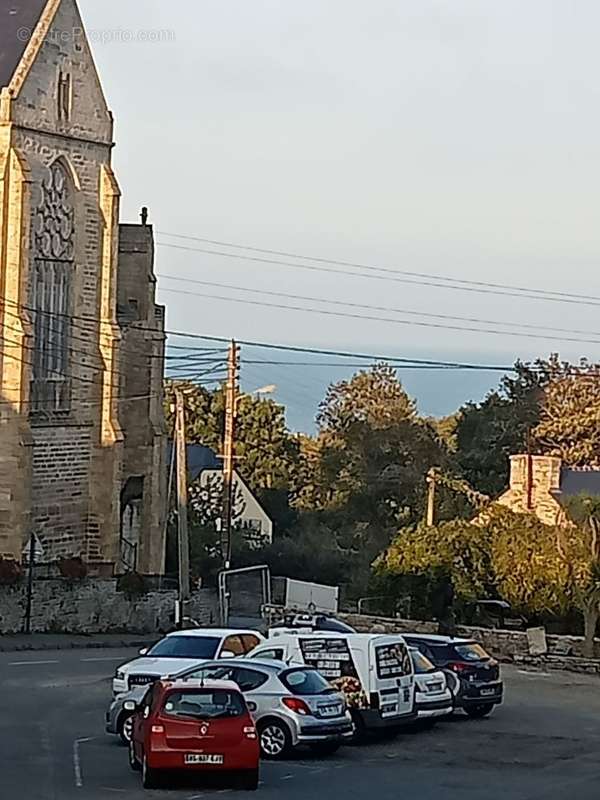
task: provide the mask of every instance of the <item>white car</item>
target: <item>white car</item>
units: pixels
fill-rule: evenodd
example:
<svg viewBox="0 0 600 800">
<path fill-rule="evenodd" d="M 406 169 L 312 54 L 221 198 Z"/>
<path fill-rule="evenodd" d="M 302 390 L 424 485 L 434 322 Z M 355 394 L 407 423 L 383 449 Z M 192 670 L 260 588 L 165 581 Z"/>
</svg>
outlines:
<svg viewBox="0 0 600 800">
<path fill-rule="evenodd" d="M 415 672 L 415 705 L 418 720 L 426 720 L 433 723 L 436 718 L 450 715 L 453 710 L 453 693 L 448 683 L 450 677 L 433 665 L 431 661 L 415 648 L 409 648 Z"/>
<path fill-rule="evenodd" d="M 115 696 L 136 687 L 150 684 L 164 675 L 180 671 L 206 660 L 213 660 L 217 658 L 230 658 L 245 655 L 265 640 L 263 636 L 255 630 L 223 629 L 204 628 L 177 631 L 169 634 L 152 647 L 140 651 L 140 657 L 118 667 L 113 680 L 113 692 Z"/>
</svg>

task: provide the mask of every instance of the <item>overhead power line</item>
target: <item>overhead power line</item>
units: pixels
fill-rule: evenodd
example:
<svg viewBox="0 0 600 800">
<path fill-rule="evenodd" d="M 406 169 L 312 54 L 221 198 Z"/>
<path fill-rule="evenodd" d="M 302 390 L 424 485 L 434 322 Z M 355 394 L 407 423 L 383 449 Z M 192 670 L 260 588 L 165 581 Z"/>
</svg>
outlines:
<svg viewBox="0 0 600 800">
<path fill-rule="evenodd" d="M 573 302 L 594 305 L 600 304 L 600 296 L 593 296 L 514 285 L 458 278 L 430 273 L 377 266 L 370 264 L 303 255 L 291 252 L 265 248 L 261 248 L 199 237 L 165 232 L 158 232 L 162 235 L 255 253 L 259 253 L 297 259 L 321 265 L 329 265 L 372 273 L 371 277 L 392 280 L 400 282 L 466 291 L 475 291 L 487 294 L 495 294 L 561 302 Z M 235 253 L 228 253 L 205 248 L 196 248 L 165 242 L 157 242 L 161 246 L 204 253 L 212 255 L 319 271 L 330 271 L 357 277 L 361 277 L 360 272 L 348 272 L 344 270 L 331 270 L 307 264 L 254 257 Z M 406 280 L 400 277 L 420 279 L 418 280 Z"/>
<path fill-rule="evenodd" d="M 218 301 L 263 307 L 289 311 L 290 310 L 313 314 L 399 325 L 435 329 L 452 330 L 462 332 L 473 332 L 497 335 L 514 336 L 522 338 L 564 342 L 587 343 L 600 344 L 600 339 L 594 340 L 587 340 L 538 334 L 463 326 L 411 320 L 406 320 L 377 316 L 356 314 L 350 312 L 334 311 L 323 309 L 307 308 L 302 306 L 241 298 L 225 297 L 227 296 L 205 293 L 197 293 L 181 290 L 163 288 L 162 291 L 178 294 L 193 295 Z"/>
<path fill-rule="evenodd" d="M 492 320 L 419 311 L 386 306 L 379 306 L 332 299 L 315 297 L 228 284 L 163 274 L 158 273 L 159 278 L 179 282 L 238 291 L 261 295 L 353 308 L 394 313 L 427 318 L 465 322 L 488 325 L 499 325 L 511 328 L 523 328 L 529 330 L 549 331 L 598 337 L 598 339 L 588 340 L 576 340 L 545 336 L 542 338 L 550 338 L 560 341 L 581 341 L 585 343 L 600 343 L 600 332 L 585 330 L 561 328 L 524 323 L 517 323 L 509 321 Z M 161 287 L 165 291 L 175 292 Z"/>
<path fill-rule="evenodd" d="M 380 363 L 386 363 L 392 366 L 402 366 L 416 364 L 433 367 L 448 366 L 469 370 L 498 371 L 505 372 L 514 370 L 514 366 L 476 364 L 453 361 L 433 360 L 403 357 L 397 357 L 389 355 L 378 355 L 318 348 L 243 340 L 236 338 L 236 342 L 240 345 L 270 350 L 319 355 L 361 360 Z M 227 338 L 210 335 L 175 331 L 166 331 L 170 335 L 185 338 L 217 342 L 229 342 Z"/>
</svg>

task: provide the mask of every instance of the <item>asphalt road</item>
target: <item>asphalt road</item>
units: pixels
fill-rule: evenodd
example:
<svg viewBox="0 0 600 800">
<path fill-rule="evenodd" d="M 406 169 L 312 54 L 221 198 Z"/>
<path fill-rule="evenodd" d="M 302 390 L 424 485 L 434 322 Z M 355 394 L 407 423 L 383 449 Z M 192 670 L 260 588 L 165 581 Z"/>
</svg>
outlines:
<svg viewBox="0 0 600 800">
<path fill-rule="evenodd" d="M 599 800 L 600 791 L 600 679 L 563 673 L 523 673 L 513 667 L 504 669 L 507 702 L 487 720 L 473 721 L 461 717 L 438 725 L 433 731 L 403 734 L 391 742 L 376 742 L 360 747 L 345 747 L 334 758 L 318 759 L 307 753 L 287 762 L 263 765 L 261 790 L 254 797 L 313 800 L 322 797 L 367 800 L 396 800 L 400 797 L 417 797 L 421 800 L 553 800 Z M 81 650 L 53 652 L 0 654 L 0 680 L 2 703 L 0 710 L 0 796 L 1 800 L 107 800 L 111 798 L 174 800 L 198 800 L 229 791 L 225 784 L 180 784 L 170 791 L 143 792 L 138 778 L 128 767 L 126 750 L 103 732 L 103 715 L 110 696 L 110 679 L 117 665 L 131 656 L 130 650 Z"/>
</svg>

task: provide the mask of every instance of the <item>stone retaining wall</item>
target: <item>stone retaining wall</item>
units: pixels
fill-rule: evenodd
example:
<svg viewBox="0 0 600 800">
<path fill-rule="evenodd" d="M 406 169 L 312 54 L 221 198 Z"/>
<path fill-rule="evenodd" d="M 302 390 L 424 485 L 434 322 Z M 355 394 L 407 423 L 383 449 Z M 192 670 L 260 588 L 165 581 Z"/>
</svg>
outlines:
<svg viewBox="0 0 600 800">
<path fill-rule="evenodd" d="M 547 635 L 548 656 L 536 657 L 530 655 L 527 636 L 525 632 L 458 626 L 457 635 L 472 638 L 479 642 L 492 654 L 500 660 L 559 668 L 578 668 L 582 671 L 600 673 L 600 639 L 595 640 L 595 660 L 585 659 L 583 653 L 583 637 Z M 372 631 L 375 626 L 387 632 L 410 633 L 438 633 L 438 623 L 353 614 L 342 614 L 341 618 L 357 630 L 365 632 Z"/>
<path fill-rule="evenodd" d="M 138 598 L 131 598 L 116 590 L 116 580 L 87 579 L 74 584 L 61 580 L 40 580 L 35 582 L 32 607 L 31 630 L 36 633 L 62 633 L 83 634 L 106 633 L 160 633 L 173 629 L 176 591 L 152 591 Z M 27 591 L 26 584 L 22 583 L 16 587 L 0 587 L 0 634 L 18 633 L 23 630 Z M 189 608 L 191 617 L 202 624 L 213 625 L 218 622 L 218 604 L 216 592 L 206 588 L 193 594 Z"/>
</svg>

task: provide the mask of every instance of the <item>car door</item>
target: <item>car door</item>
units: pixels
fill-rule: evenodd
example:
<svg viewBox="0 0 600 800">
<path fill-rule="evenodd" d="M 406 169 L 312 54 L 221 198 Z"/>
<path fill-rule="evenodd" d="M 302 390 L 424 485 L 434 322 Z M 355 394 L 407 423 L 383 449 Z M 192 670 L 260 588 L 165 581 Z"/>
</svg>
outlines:
<svg viewBox="0 0 600 800">
<path fill-rule="evenodd" d="M 269 673 L 256 668 L 239 667 L 233 670 L 231 678 L 239 687 L 245 697 L 249 710 L 255 721 L 265 710 L 268 705 L 265 701 L 267 696 L 265 692 L 260 690 L 266 684 L 269 678 Z"/>
<path fill-rule="evenodd" d="M 395 716 L 407 716 L 412 713 L 414 704 L 414 670 L 411 657 L 406 644 L 400 638 L 392 637 L 381 637 L 370 643 L 373 649 L 370 661 L 375 667 L 376 688 L 379 694 L 381 714 L 383 718 Z"/>
<path fill-rule="evenodd" d="M 136 758 L 141 761 L 143 754 L 144 744 L 146 737 L 146 730 L 156 693 L 157 686 L 151 686 L 145 694 L 140 704 L 140 708 L 136 713 L 133 720 L 133 733 L 132 740 Z"/>
<path fill-rule="evenodd" d="M 250 658 L 284 661 L 286 650 L 283 646 L 278 647 L 271 647 L 259 648 L 250 654 Z"/>
</svg>

